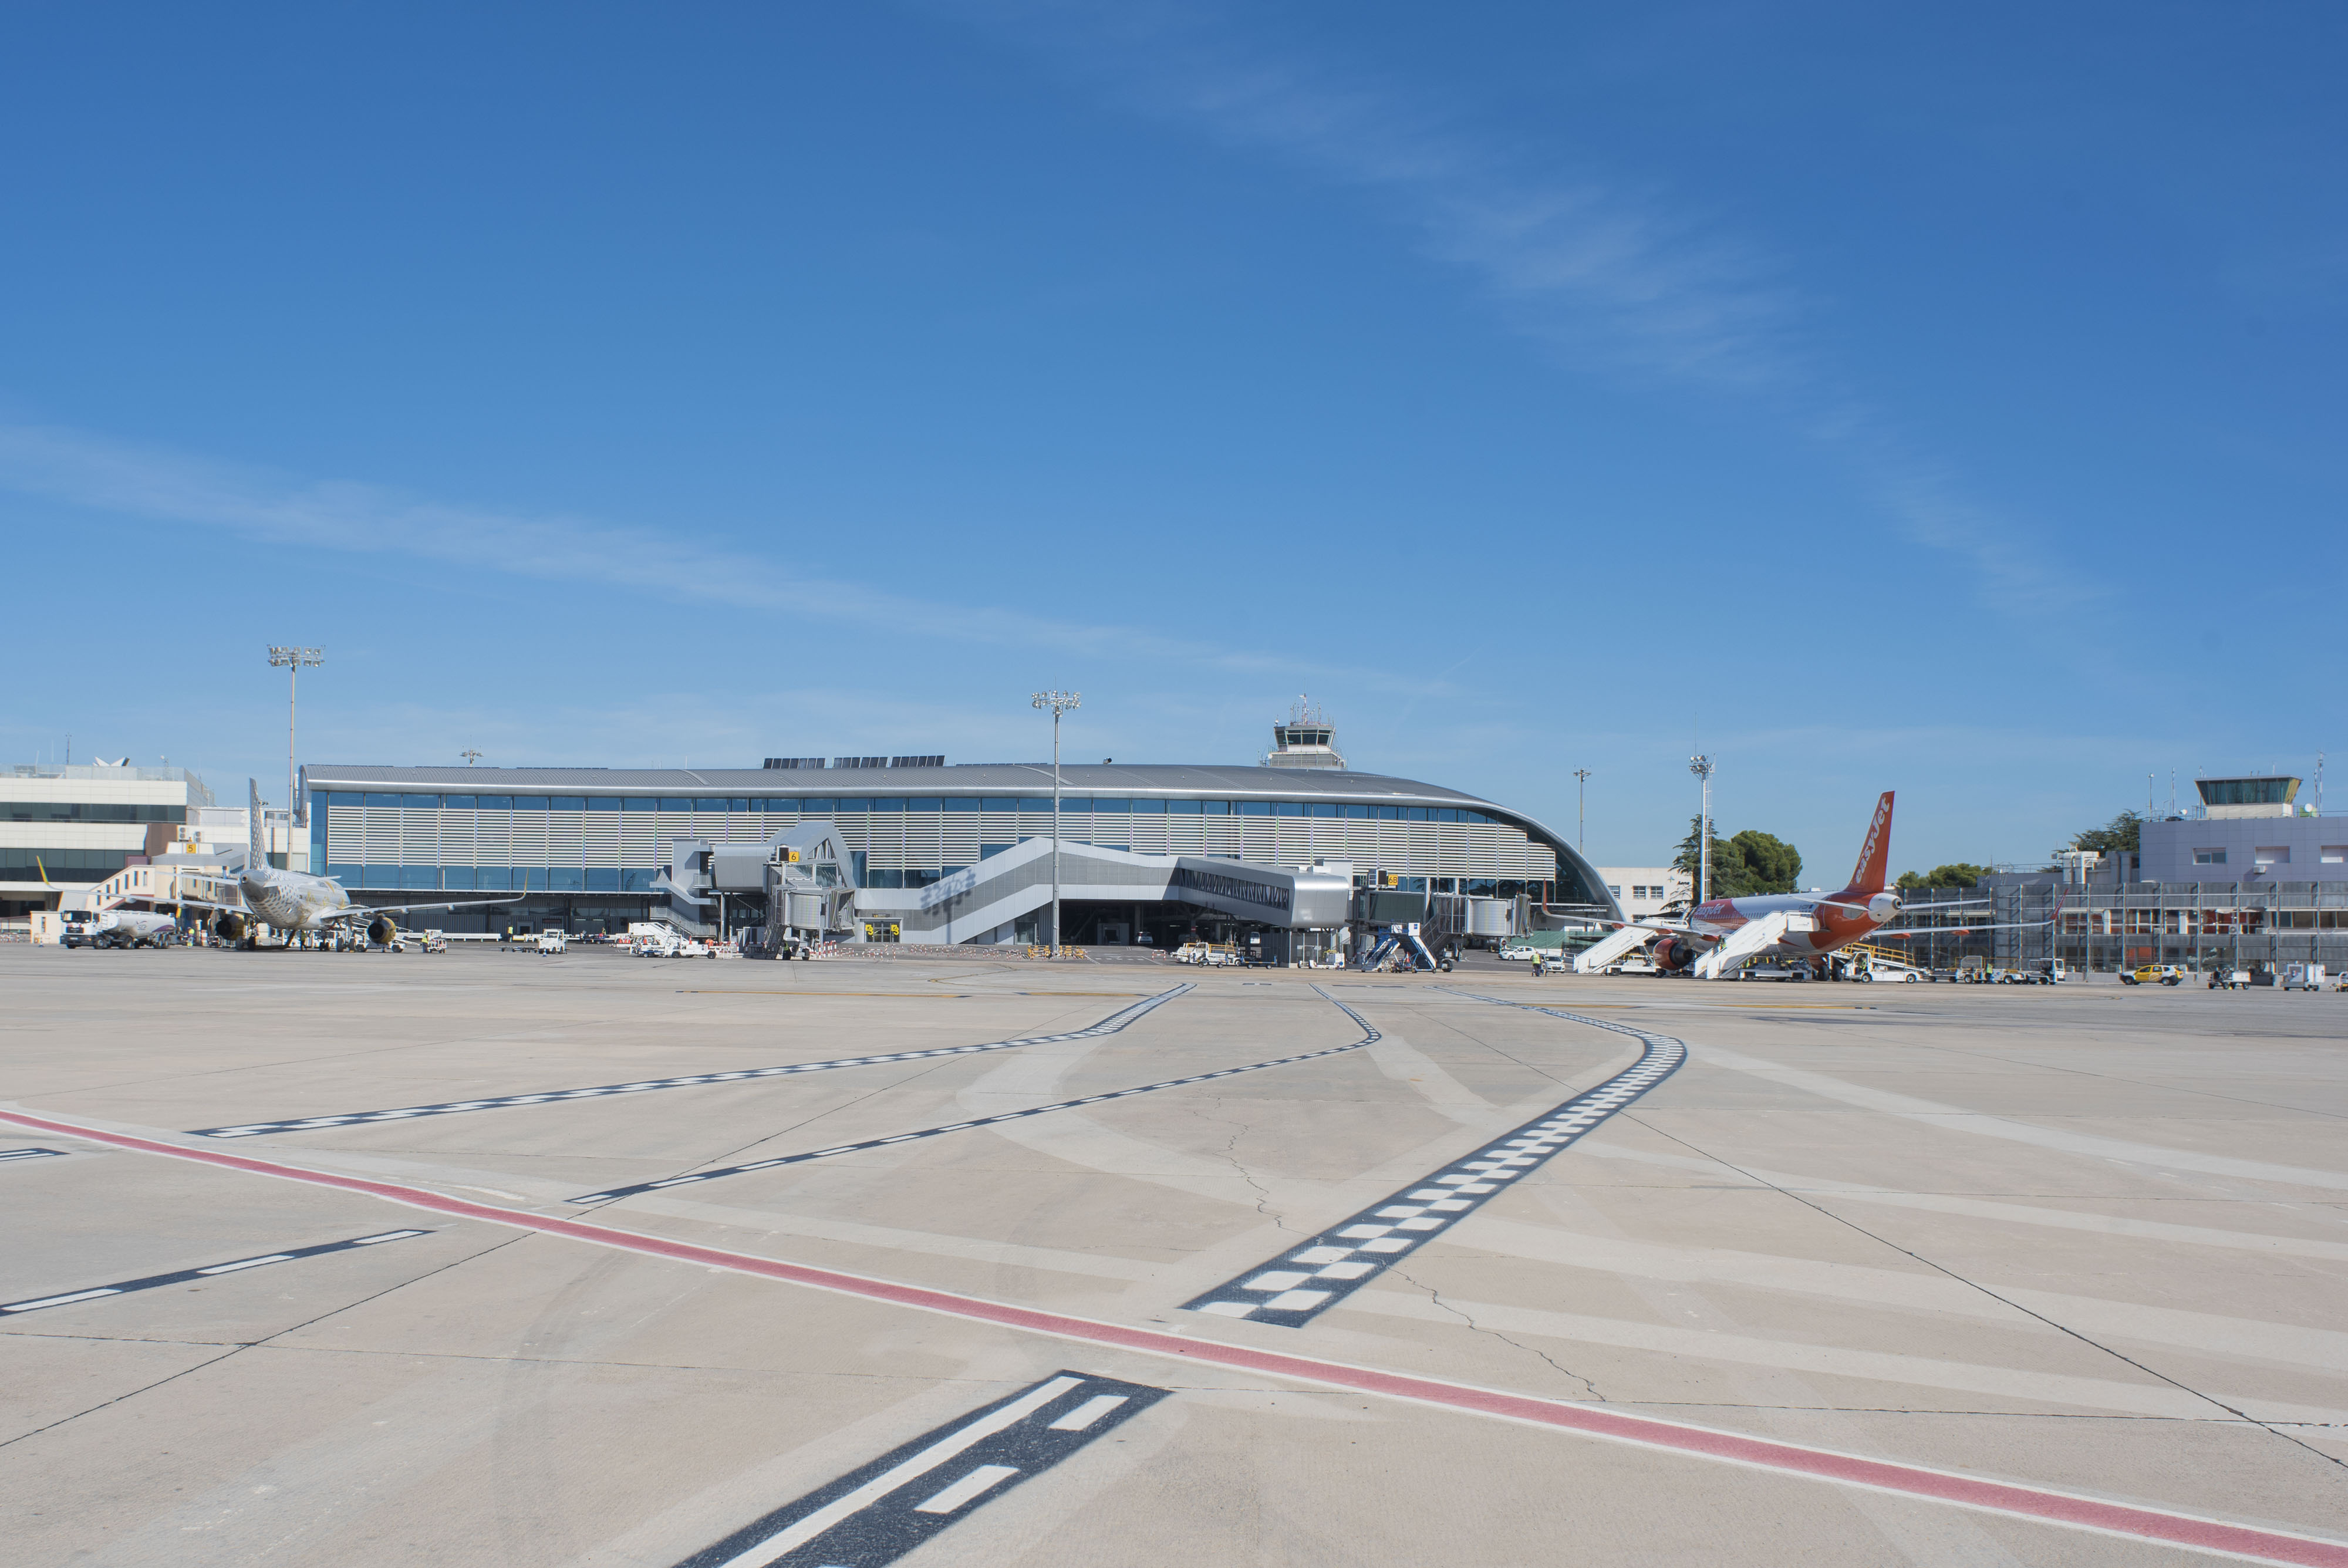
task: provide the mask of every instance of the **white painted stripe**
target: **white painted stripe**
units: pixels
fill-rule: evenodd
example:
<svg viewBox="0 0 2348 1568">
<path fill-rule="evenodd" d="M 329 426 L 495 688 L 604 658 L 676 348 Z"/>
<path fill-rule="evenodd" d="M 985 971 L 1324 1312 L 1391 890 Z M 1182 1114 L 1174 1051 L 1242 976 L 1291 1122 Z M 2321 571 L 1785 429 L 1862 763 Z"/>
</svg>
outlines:
<svg viewBox="0 0 2348 1568">
<path fill-rule="evenodd" d="M 1021 1398 L 966 1426 L 896 1467 L 736 1555 L 716 1568 L 763 1568 L 876 1501 L 949 1461 L 985 1438 L 1005 1429 L 1082 1384 L 1078 1378 L 1061 1377 L 1051 1379 Z"/>
<path fill-rule="evenodd" d="M 193 1272 L 200 1275 L 213 1275 L 288 1260 L 294 1255 L 282 1253 L 252 1258 L 199 1269 Z"/>
<path fill-rule="evenodd" d="M 0 1310 L 12 1313 L 27 1311 L 120 1294 L 115 1287 L 105 1287 L 78 1293 L 6 1305 Z"/>
<path fill-rule="evenodd" d="M 1014 1467 L 988 1465 L 976 1468 L 949 1486 L 916 1506 L 914 1511 L 937 1514 L 954 1512 L 1019 1471 Z"/>
<path fill-rule="evenodd" d="M 1127 1396 L 1097 1396 L 1085 1402 L 1048 1424 L 1048 1430 L 1080 1431 L 1086 1429 L 1111 1410 L 1128 1401 Z"/>
</svg>

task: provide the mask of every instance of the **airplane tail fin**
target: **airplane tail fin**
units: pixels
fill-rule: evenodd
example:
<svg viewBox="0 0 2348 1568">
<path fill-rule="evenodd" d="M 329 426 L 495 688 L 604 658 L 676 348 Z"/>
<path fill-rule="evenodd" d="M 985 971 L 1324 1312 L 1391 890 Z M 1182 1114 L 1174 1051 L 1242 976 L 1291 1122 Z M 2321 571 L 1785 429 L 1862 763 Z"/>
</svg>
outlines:
<svg viewBox="0 0 2348 1568">
<path fill-rule="evenodd" d="M 1895 791 L 1887 790 L 1880 797 L 1847 892 L 1872 893 L 1886 890 L 1890 834 Z"/>
<path fill-rule="evenodd" d="M 265 844 L 266 841 L 264 810 L 257 788 L 257 782 L 249 779 L 249 839 L 246 868 L 248 872 L 256 872 L 268 864 Z"/>
</svg>

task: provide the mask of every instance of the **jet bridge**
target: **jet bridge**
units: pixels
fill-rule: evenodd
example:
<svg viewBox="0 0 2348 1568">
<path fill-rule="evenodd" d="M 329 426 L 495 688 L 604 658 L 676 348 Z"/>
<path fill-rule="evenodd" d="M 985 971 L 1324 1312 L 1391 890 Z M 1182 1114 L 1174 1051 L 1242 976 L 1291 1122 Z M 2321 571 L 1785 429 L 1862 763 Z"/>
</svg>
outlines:
<svg viewBox="0 0 2348 1568">
<path fill-rule="evenodd" d="M 1344 925 L 1351 892 L 1350 875 L 1317 867 L 1283 867 L 1218 858 L 1144 853 L 1063 840 L 1058 846 L 1058 888 L 1063 903 L 1181 903 L 1254 925 L 1292 930 L 1334 929 Z M 887 915 L 906 942 L 956 944 L 985 942 L 1052 903 L 1054 883 L 1053 841 L 1032 838 L 919 890 L 863 890 L 857 898 L 860 918 Z"/>
<path fill-rule="evenodd" d="M 669 868 L 654 886 L 670 896 L 665 921 L 690 935 L 706 938 L 721 934 L 721 926 L 757 933 L 745 946 L 768 957 L 783 952 L 805 953 L 816 943 L 848 933 L 853 927 L 857 895 L 847 849 L 831 823 L 801 824 L 755 844 L 675 839 Z"/>
</svg>

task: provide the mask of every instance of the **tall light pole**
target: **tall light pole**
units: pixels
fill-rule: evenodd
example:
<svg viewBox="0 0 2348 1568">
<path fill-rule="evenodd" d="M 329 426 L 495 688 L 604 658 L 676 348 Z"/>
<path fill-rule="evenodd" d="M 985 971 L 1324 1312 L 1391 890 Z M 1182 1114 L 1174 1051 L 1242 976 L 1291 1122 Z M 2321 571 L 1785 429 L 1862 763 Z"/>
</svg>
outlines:
<svg viewBox="0 0 2348 1568">
<path fill-rule="evenodd" d="M 272 645 L 268 650 L 270 665 L 273 667 L 286 667 L 289 671 L 289 743 L 287 807 L 289 820 L 289 861 L 292 846 L 290 837 L 294 823 L 295 765 L 295 699 L 299 668 L 323 665 L 323 648 Z"/>
<path fill-rule="evenodd" d="M 1061 795 L 1060 755 L 1060 722 L 1063 713 L 1080 707 L 1080 693 L 1048 691 L 1035 694 L 1030 706 L 1037 709 L 1049 709 L 1053 718 L 1053 836 L 1052 866 L 1053 890 L 1051 950 L 1056 955 L 1062 945 L 1060 881 L 1060 815 Z"/>
<path fill-rule="evenodd" d="M 1706 755 L 1698 754 L 1691 758 L 1690 770 L 1700 779 L 1699 856 L 1699 872 L 1696 903 L 1700 905 L 1710 901 L 1708 892 L 1710 851 L 1709 780 L 1714 771 L 1714 764 Z"/>
<path fill-rule="evenodd" d="M 1577 825 L 1577 852 L 1586 855 L 1586 782 L 1593 771 L 1585 768 L 1573 770 L 1578 782 Z"/>
</svg>

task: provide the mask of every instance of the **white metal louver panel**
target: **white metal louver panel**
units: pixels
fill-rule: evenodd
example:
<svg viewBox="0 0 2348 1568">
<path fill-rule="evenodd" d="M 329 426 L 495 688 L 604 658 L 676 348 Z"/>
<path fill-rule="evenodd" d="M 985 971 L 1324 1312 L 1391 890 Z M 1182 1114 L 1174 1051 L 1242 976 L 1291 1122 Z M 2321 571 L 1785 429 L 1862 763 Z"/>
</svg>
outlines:
<svg viewBox="0 0 2348 1568">
<path fill-rule="evenodd" d="M 399 863 L 410 866 L 435 866 L 438 865 L 439 809 L 401 809 L 396 813 L 399 822 Z"/>
<path fill-rule="evenodd" d="M 585 811 L 557 810 L 547 813 L 547 858 L 543 863 L 552 867 L 578 867 L 584 864 Z"/>
<path fill-rule="evenodd" d="M 475 821 L 478 812 L 472 808 L 443 810 L 439 814 L 438 863 L 446 866 L 470 866 L 475 864 Z"/>
<path fill-rule="evenodd" d="M 548 865 L 548 811 L 518 810 L 513 812 L 510 841 L 510 864 L 519 867 L 542 868 Z"/>
<path fill-rule="evenodd" d="M 475 865 L 504 867 L 513 863 L 511 847 L 511 811 L 508 810 L 479 810 L 475 814 L 474 835 Z"/>
<path fill-rule="evenodd" d="M 360 808 L 330 805 L 326 810 L 327 846 L 326 860 L 330 863 L 361 863 L 364 854 L 364 810 Z"/>
<path fill-rule="evenodd" d="M 658 816 L 656 812 L 627 811 L 620 814 L 621 866 L 633 869 L 650 869 L 659 864 Z"/>
<path fill-rule="evenodd" d="M 622 851 L 623 833 L 620 814 L 609 811 L 592 811 L 587 813 L 582 826 L 583 866 L 602 869 L 615 869 L 623 865 Z"/>
<path fill-rule="evenodd" d="M 396 865 L 399 858 L 399 808 L 367 807 L 363 809 L 360 861 L 368 865 Z"/>
</svg>

